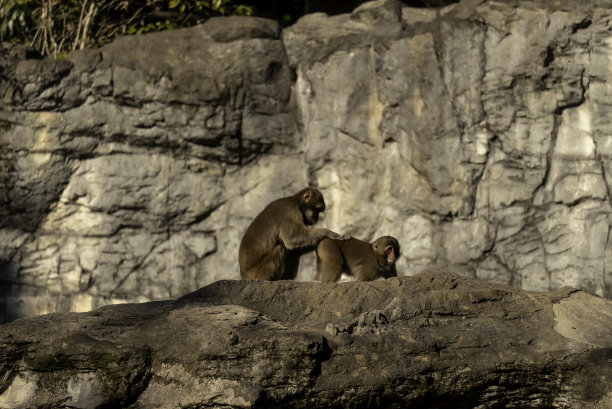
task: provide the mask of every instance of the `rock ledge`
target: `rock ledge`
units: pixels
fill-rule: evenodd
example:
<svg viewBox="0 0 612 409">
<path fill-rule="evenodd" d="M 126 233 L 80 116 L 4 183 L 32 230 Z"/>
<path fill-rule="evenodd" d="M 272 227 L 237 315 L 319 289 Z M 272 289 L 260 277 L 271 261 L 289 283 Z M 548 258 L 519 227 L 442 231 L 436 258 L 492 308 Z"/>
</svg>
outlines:
<svg viewBox="0 0 612 409">
<path fill-rule="evenodd" d="M 58 313 L 24 319 L 0 326 L 0 408 L 73 407 L 191 408 L 326 407 L 422 407 L 485 408 L 508 407 L 535 408 L 603 408 L 612 406 L 612 302 L 567 287 L 548 293 L 529 292 L 511 287 L 467 278 L 449 271 L 427 271 L 417 275 L 369 283 L 347 282 L 336 284 L 305 282 L 218 281 L 178 300 L 108 306 L 88 313 Z"/>
</svg>

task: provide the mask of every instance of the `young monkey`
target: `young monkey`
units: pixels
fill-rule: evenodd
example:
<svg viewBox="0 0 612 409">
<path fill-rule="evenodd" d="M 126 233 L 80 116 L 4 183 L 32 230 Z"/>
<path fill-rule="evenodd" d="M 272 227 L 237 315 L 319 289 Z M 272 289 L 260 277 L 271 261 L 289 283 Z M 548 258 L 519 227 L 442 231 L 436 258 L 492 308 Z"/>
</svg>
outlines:
<svg viewBox="0 0 612 409">
<path fill-rule="evenodd" d="M 327 238 L 321 241 L 316 248 L 317 262 L 317 271 L 315 279 L 324 282 L 337 282 L 343 273 L 353 276 L 360 281 L 370 281 L 380 277 L 388 278 L 397 276 L 395 264 L 401 253 L 397 239 L 390 236 L 383 236 L 370 243 L 352 237 L 344 241 Z"/>
</svg>

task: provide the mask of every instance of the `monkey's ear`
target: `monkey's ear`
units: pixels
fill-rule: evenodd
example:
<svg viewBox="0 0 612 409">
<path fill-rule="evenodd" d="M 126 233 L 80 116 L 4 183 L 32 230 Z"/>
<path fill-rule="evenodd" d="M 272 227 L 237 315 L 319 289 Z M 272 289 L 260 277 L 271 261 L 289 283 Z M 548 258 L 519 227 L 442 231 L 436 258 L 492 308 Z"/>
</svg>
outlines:
<svg viewBox="0 0 612 409">
<path fill-rule="evenodd" d="M 305 202 L 309 202 L 312 197 L 312 191 L 309 190 L 304 193 L 303 198 Z"/>
</svg>

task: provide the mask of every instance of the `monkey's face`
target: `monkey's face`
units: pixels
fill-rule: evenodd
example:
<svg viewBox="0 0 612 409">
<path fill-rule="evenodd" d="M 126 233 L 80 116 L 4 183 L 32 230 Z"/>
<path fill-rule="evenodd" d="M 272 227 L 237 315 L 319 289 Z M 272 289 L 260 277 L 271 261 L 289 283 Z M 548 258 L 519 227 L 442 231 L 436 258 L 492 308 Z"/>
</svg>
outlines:
<svg viewBox="0 0 612 409">
<path fill-rule="evenodd" d="M 391 263 L 395 263 L 396 262 L 398 257 L 399 257 L 399 248 L 392 245 L 390 245 L 386 247 L 385 251 L 387 255 L 387 262 Z"/>
<path fill-rule="evenodd" d="M 313 225 L 317 222 L 319 217 L 318 213 L 308 208 L 303 211 L 303 219 L 305 224 L 308 225 Z"/>
<path fill-rule="evenodd" d="M 398 241 L 393 237 L 389 236 L 385 236 L 378 239 L 373 242 L 373 247 L 376 253 L 386 258 L 386 262 L 390 264 L 394 264 L 400 256 L 400 250 Z"/>
<path fill-rule="evenodd" d="M 325 203 L 322 194 L 313 188 L 311 193 L 304 196 L 301 204 L 304 223 L 307 225 L 313 225 L 317 223 L 319 218 L 319 213 L 325 211 Z"/>
</svg>

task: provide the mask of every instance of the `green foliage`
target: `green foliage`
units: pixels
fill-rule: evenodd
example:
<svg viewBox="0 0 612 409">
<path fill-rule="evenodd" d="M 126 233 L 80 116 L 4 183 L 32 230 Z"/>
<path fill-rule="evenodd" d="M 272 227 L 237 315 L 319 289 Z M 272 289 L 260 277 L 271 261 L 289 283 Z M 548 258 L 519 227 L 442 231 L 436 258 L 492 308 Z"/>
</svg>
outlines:
<svg viewBox="0 0 612 409">
<path fill-rule="evenodd" d="M 16 37 L 24 34 L 27 30 L 29 26 L 33 25 L 32 9 L 33 11 L 32 0 L 0 0 L 0 39 Z"/>
<path fill-rule="evenodd" d="M 176 28 L 176 24 L 168 19 L 164 21 L 158 21 L 149 23 L 143 26 L 139 27 L 135 25 L 128 26 L 127 33 L 131 35 L 138 35 L 149 32 L 155 31 L 159 31 L 170 30 Z"/>
<path fill-rule="evenodd" d="M 129 34 L 142 34 L 147 32 L 168 30 L 200 24 L 212 16 L 235 15 L 253 15 L 253 7 L 238 3 L 234 0 L 106 0 L 0 0 L 0 40 L 25 43 L 35 48 L 44 55 L 59 57 L 75 49 L 89 47 L 97 47 L 109 42 L 118 35 Z"/>
</svg>

